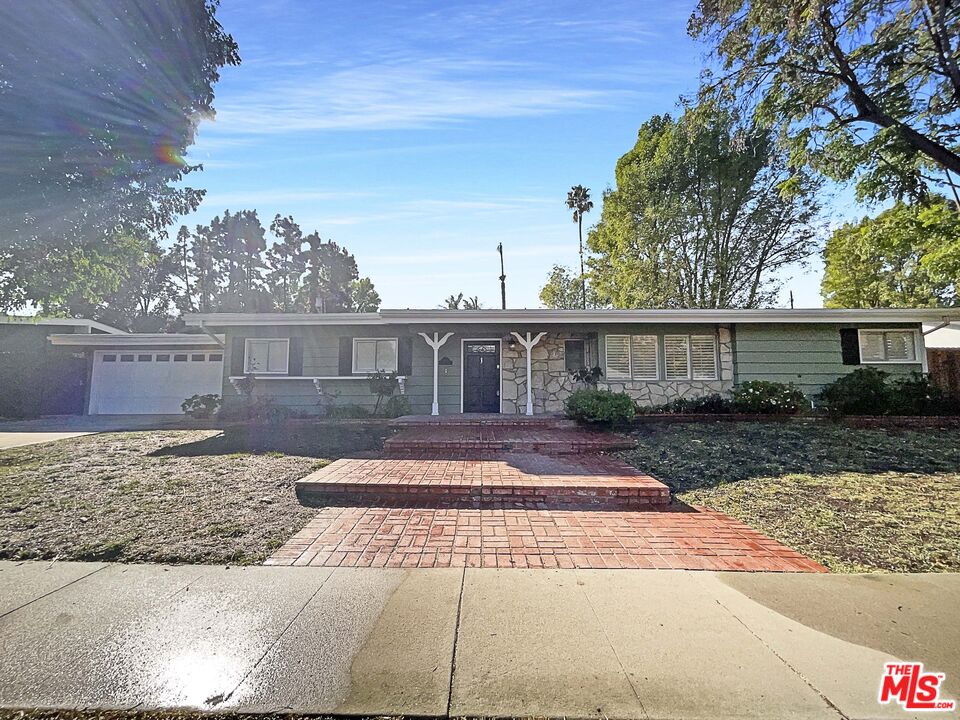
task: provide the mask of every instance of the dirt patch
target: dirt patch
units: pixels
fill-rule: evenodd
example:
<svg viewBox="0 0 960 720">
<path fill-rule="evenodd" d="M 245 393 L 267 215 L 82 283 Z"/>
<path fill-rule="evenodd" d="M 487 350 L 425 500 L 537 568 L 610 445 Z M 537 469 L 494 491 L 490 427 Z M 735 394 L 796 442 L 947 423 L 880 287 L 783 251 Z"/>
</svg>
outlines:
<svg viewBox="0 0 960 720">
<path fill-rule="evenodd" d="M 960 431 L 953 429 L 896 430 L 886 429 L 867 430 L 827 424 L 702 423 L 645 427 L 633 434 L 637 447 L 621 454 L 624 459 L 669 485 L 678 501 L 726 512 L 839 573 L 879 570 L 899 572 L 960 572 Z"/>
<path fill-rule="evenodd" d="M 0 559 L 105 560 L 131 562 L 241 564 L 261 562 L 311 518 L 316 511 L 299 505 L 294 492 L 294 481 L 346 454 L 377 452 L 386 434 L 385 427 L 324 427 L 313 430 L 255 429 L 106 433 L 0 452 Z"/>
</svg>

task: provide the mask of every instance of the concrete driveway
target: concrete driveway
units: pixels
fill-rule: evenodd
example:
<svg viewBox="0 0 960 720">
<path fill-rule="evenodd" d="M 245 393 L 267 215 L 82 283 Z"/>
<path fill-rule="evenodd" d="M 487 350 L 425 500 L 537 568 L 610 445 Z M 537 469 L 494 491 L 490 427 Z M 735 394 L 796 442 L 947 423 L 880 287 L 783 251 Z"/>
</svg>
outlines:
<svg viewBox="0 0 960 720">
<path fill-rule="evenodd" d="M 886 660 L 923 660 L 927 669 L 948 674 L 942 698 L 960 697 L 960 635 L 955 616 L 960 603 L 960 575 L 804 575 L 655 571 L 304 568 L 113 565 L 75 563 L 0 563 L 0 707 L 191 708 L 383 715 L 692 718 L 911 718 L 896 705 L 879 706 L 876 695 Z"/>
<path fill-rule="evenodd" d="M 161 429 L 204 429 L 219 426 L 213 421 L 198 421 L 192 420 L 181 414 L 175 415 L 135 415 L 51 416 L 28 420 L 0 421 L 0 450 L 15 447 L 43 443 L 100 432 L 114 432 Z"/>
</svg>

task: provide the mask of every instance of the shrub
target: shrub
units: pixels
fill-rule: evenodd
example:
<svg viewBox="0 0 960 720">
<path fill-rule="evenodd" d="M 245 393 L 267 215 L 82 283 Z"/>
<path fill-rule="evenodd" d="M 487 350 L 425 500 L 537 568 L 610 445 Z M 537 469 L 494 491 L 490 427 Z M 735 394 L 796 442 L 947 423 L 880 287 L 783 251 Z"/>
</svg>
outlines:
<svg viewBox="0 0 960 720">
<path fill-rule="evenodd" d="M 326 413 L 326 417 L 332 419 L 353 419 L 370 417 L 371 413 L 368 409 L 362 406 L 354 404 L 345 404 L 341 405 L 336 405 L 328 407 Z"/>
<path fill-rule="evenodd" d="M 570 370 L 569 373 L 574 382 L 593 388 L 595 388 L 603 375 L 603 370 L 598 366 L 591 368 L 582 367 L 576 370 Z"/>
<path fill-rule="evenodd" d="M 630 422 L 636 415 L 637 410 L 634 402 L 627 394 L 589 388 L 583 388 L 572 393 L 565 403 L 566 415 L 581 422 L 594 423 L 609 425 L 620 425 Z"/>
<path fill-rule="evenodd" d="M 369 375 L 368 379 L 370 391 L 378 396 L 377 398 L 373 413 L 374 415 L 378 414 L 384 399 L 393 395 L 399 387 L 399 380 L 396 372 L 391 372 L 379 371 Z"/>
<path fill-rule="evenodd" d="M 390 418 L 395 418 L 411 414 L 411 407 L 408 398 L 403 395 L 398 395 L 389 398 L 383 406 L 383 416 Z"/>
<path fill-rule="evenodd" d="M 891 390 L 886 381 L 889 373 L 873 367 L 863 367 L 841 377 L 824 387 L 819 396 L 820 403 L 831 413 L 845 415 L 884 415 L 889 411 Z"/>
<path fill-rule="evenodd" d="M 666 414 L 726 414 L 734 411 L 730 400 L 718 393 L 705 396 L 687 399 L 680 398 L 665 404 L 650 408 L 647 412 Z"/>
<path fill-rule="evenodd" d="M 212 417 L 221 405 L 221 398 L 219 394 L 212 393 L 202 395 L 196 394 L 188 398 L 181 403 L 181 408 L 184 413 L 190 417 L 196 419 L 206 419 Z"/>
<path fill-rule="evenodd" d="M 809 407 L 809 402 L 801 390 L 795 384 L 764 381 L 745 381 L 735 387 L 732 396 L 732 405 L 734 412 L 741 413 L 772 414 L 795 414 Z"/>
</svg>

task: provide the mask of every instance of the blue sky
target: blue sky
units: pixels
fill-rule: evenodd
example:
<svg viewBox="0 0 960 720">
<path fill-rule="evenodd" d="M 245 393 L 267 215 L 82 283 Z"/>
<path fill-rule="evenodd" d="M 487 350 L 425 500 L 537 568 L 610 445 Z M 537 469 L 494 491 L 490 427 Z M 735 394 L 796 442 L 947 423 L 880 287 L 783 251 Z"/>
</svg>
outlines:
<svg viewBox="0 0 960 720">
<path fill-rule="evenodd" d="M 293 216 L 303 228 L 344 245 L 356 256 L 361 273 L 372 278 L 387 307 L 435 307 L 451 292 L 478 296 L 485 307 L 499 307 L 497 242 L 504 243 L 509 307 L 539 307 L 538 293 L 553 263 L 576 264 L 577 231 L 563 202 L 573 184 L 590 186 L 597 206 L 587 221 L 599 219 L 601 191 L 613 182 L 615 161 L 633 145 L 639 125 L 653 114 L 675 110 L 678 95 L 694 92 L 705 49 L 685 35 L 693 1 L 575 3 L 562 0 L 487 2 L 318 2 L 291 0 L 229 0 L 221 5 L 218 18 L 239 43 L 243 64 L 225 69 L 216 90 L 217 119 L 203 123 L 187 159 L 206 168 L 191 181 L 209 194 L 187 224 L 205 222 L 225 209 L 257 209 L 266 226 L 275 213 Z M 798 306 L 819 306 L 819 267 L 792 274 L 786 288 L 793 290 Z"/>
</svg>

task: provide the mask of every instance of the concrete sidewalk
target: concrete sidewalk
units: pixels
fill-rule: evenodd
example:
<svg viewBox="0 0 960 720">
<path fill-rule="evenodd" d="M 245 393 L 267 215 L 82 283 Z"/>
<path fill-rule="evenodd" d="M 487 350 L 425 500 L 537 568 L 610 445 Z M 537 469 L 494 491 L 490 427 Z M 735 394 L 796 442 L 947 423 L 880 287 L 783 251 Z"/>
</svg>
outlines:
<svg viewBox="0 0 960 720">
<path fill-rule="evenodd" d="M 960 575 L 793 575 L 661 571 L 433 569 L 429 570 L 115 565 L 75 563 L 0 563 L 0 705 L 8 707 L 179 707 L 361 714 L 595 716 L 659 718 L 866 718 L 911 717 L 894 706 L 878 706 L 876 696 L 885 660 L 922 660 L 928 669 L 948 674 L 942 697 L 960 698 Z M 926 717 L 954 717 L 949 713 L 926 713 Z"/>
</svg>

